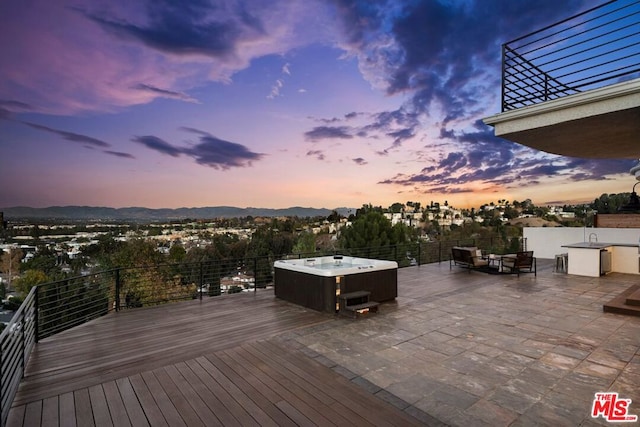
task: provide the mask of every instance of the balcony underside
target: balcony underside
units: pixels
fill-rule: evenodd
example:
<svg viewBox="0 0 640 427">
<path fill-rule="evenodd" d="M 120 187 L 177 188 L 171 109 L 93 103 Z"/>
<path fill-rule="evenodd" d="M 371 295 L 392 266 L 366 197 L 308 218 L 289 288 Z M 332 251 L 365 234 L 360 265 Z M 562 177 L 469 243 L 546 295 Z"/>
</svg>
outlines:
<svg viewBox="0 0 640 427">
<path fill-rule="evenodd" d="M 546 102 L 532 106 L 509 111 L 486 118 L 484 122 L 495 127 L 495 135 L 508 140 L 533 148 L 550 153 L 572 157 L 589 158 L 640 158 L 640 78 L 630 81 Z"/>
</svg>

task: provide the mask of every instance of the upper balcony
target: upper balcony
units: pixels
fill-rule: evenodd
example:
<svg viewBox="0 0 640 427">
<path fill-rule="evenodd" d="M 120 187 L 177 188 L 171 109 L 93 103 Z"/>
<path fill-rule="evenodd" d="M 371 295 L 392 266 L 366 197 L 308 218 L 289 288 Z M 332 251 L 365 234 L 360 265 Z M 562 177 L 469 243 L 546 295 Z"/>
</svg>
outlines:
<svg viewBox="0 0 640 427">
<path fill-rule="evenodd" d="M 640 158 L 638 139 L 640 132 L 640 0 L 614 0 L 504 44 L 502 50 L 502 112 L 484 119 L 485 123 L 494 126 L 497 136 L 546 152 L 567 156 L 587 158 Z"/>
</svg>

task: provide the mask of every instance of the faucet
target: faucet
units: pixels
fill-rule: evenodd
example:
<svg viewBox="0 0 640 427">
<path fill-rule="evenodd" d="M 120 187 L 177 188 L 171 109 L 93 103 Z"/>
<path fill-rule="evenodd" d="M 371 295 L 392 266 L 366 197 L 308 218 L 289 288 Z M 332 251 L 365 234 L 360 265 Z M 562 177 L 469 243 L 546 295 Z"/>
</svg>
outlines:
<svg viewBox="0 0 640 427">
<path fill-rule="evenodd" d="M 598 238 L 596 233 L 590 233 L 589 236 L 589 242 L 590 244 L 594 242 L 592 242 L 592 237 L 595 238 L 595 242 L 597 243 L 598 242 Z"/>
</svg>

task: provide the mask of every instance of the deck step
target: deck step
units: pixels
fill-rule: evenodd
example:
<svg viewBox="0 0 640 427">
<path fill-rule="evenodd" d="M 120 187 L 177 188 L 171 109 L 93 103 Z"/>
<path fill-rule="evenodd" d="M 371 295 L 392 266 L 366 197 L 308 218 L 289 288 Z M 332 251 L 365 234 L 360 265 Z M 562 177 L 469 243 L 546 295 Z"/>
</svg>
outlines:
<svg viewBox="0 0 640 427">
<path fill-rule="evenodd" d="M 629 305 L 636 306 L 640 306 L 640 288 L 626 297 L 626 304 Z"/>
<path fill-rule="evenodd" d="M 603 305 L 603 311 L 612 313 L 636 316 L 640 316 L 640 303 L 638 303 L 638 295 L 640 292 L 640 285 L 633 285 L 616 297 L 607 303 Z M 629 304 L 630 301 L 633 304 Z"/>
<path fill-rule="evenodd" d="M 369 311 L 376 312 L 380 303 L 373 301 L 368 301 L 370 302 L 359 304 L 353 305 L 349 305 L 345 307 L 345 310 L 353 311 L 358 312 L 356 311 L 368 309 Z"/>
</svg>

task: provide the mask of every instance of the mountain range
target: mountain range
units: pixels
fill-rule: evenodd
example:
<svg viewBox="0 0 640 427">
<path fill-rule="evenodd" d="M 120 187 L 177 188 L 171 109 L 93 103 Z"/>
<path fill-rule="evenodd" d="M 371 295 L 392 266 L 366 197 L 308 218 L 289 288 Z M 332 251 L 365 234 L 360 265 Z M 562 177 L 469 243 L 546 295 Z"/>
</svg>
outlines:
<svg viewBox="0 0 640 427">
<path fill-rule="evenodd" d="M 4 219 L 40 219 L 63 220 L 104 220 L 137 221 L 160 221 L 190 219 L 205 219 L 243 217 L 251 216 L 256 217 L 285 217 L 289 216 L 306 217 L 327 216 L 331 214 L 333 210 L 344 216 L 355 213 L 356 209 L 343 207 L 334 209 L 302 207 L 293 207 L 276 209 L 251 207 L 243 208 L 228 206 L 202 207 L 195 208 L 155 209 L 140 207 L 115 208 L 107 207 L 75 206 L 55 206 L 43 208 L 36 208 L 19 206 L 15 207 L 0 208 L 0 212 L 4 213 Z"/>
</svg>

